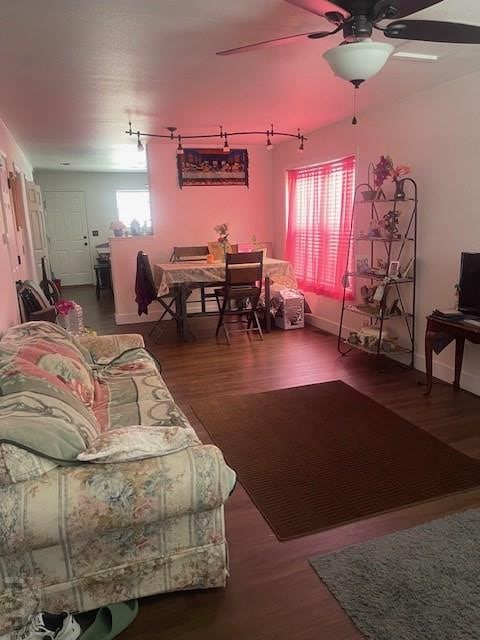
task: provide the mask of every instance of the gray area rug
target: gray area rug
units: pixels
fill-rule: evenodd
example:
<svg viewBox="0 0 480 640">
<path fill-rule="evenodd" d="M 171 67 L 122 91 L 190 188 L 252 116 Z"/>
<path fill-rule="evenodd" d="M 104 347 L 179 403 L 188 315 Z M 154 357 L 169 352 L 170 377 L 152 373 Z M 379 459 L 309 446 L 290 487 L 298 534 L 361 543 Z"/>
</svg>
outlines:
<svg viewBox="0 0 480 640">
<path fill-rule="evenodd" d="M 365 637 L 374 640 L 480 640 L 480 510 L 470 510 L 446 518 L 370 541 L 364 544 L 348 547 L 335 553 L 310 559 L 311 565 Z"/>
</svg>

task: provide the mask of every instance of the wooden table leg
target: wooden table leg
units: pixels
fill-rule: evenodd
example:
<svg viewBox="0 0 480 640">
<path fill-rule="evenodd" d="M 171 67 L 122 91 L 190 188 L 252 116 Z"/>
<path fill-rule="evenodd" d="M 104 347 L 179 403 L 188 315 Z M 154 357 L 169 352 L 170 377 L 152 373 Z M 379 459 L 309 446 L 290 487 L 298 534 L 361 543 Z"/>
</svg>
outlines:
<svg viewBox="0 0 480 640">
<path fill-rule="evenodd" d="M 268 275 L 265 278 L 265 332 L 268 333 L 271 331 L 271 308 L 270 303 L 271 299 L 270 292 L 270 279 Z"/>
<path fill-rule="evenodd" d="M 96 281 L 96 297 L 98 301 L 100 297 L 100 281 L 99 270 L 97 269 L 95 269 Z"/>
<path fill-rule="evenodd" d="M 188 329 L 187 303 L 187 291 L 186 286 L 184 282 L 180 283 L 179 300 L 179 304 L 180 308 L 179 311 L 180 317 L 181 335 L 184 341 L 187 339 Z"/>
<path fill-rule="evenodd" d="M 433 351 L 433 340 L 436 334 L 432 331 L 427 330 L 425 336 L 425 350 L 426 372 L 426 381 L 427 387 L 424 395 L 429 395 L 432 389 L 433 381 L 433 367 L 432 363 Z"/>
<path fill-rule="evenodd" d="M 465 338 L 461 337 L 456 337 L 455 362 L 455 371 L 454 386 L 454 390 L 460 390 L 460 381 L 463 359 L 464 350 Z"/>
</svg>

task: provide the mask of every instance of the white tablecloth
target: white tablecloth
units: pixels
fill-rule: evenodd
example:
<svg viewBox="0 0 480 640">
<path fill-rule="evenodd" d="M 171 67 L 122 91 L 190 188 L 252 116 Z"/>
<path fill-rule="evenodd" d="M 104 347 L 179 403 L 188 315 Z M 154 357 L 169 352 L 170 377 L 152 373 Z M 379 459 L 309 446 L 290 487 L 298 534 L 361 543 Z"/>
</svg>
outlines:
<svg viewBox="0 0 480 640">
<path fill-rule="evenodd" d="M 225 263 L 208 263 L 204 261 L 190 261 L 154 264 L 154 278 L 158 291 L 159 296 L 168 294 L 169 290 L 173 285 L 182 283 L 189 284 L 209 283 L 213 284 L 225 281 Z M 290 288 L 297 289 L 297 283 L 291 263 L 287 261 L 270 258 L 265 258 L 263 264 L 263 273 L 270 278 L 271 284 L 281 285 Z"/>
</svg>

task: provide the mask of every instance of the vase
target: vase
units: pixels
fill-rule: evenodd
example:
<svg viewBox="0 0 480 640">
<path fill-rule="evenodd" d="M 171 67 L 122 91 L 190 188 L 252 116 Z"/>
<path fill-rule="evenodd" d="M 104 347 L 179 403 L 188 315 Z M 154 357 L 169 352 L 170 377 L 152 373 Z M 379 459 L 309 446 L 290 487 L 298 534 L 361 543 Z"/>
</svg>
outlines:
<svg viewBox="0 0 480 640">
<path fill-rule="evenodd" d="M 83 324 L 83 310 L 81 306 L 75 303 L 74 308 L 69 311 L 66 315 L 59 314 L 57 317 L 57 323 L 65 329 L 72 335 L 79 335 L 82 333 L 84 325 Z"/>
<path fill-rule="evenodd" d="M 405 188 L 405 180 L 401 179 L 403 180 L 395 180 L 395 187 L 394 200 L 404 200 L 406 196 L 405 195 L 404 186 Z"/>
</svg>

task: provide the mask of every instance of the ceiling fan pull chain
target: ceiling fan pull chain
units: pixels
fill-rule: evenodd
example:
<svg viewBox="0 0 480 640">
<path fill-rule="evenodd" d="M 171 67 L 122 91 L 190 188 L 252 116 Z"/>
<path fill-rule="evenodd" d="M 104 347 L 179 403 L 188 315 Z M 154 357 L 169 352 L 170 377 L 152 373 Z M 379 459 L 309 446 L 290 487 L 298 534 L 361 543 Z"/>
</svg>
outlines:
<svg viewBox="0 0 480 640">
<path fill-rule="evenodd" d="M 355 86 L 354 88 L 353 107 L 353 112 L 352 125 L 357 125 L 358 122 L 357 117 L 357 93 L 359 86 Z"/>
</svg>

